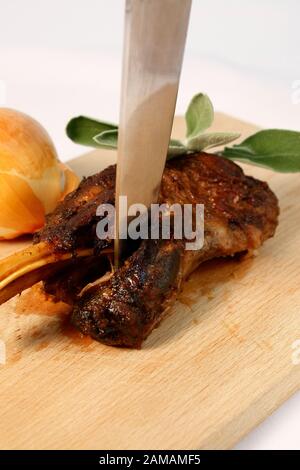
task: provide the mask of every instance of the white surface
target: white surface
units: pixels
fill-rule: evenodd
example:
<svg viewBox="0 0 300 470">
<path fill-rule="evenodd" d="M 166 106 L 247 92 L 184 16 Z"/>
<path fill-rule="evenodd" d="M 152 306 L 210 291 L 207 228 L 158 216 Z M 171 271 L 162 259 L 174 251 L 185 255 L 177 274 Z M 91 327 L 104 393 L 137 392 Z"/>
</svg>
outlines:
<svg viewBox="0 0 300 470">
<path fill-rule="evenodd" d="M 66 160 L 82 152 L 83 148 L 69 142 L 63 131 L 68 119 L 75 115 L 84 114 L 112 121 L 118 121 L 121 55 L 123 1 L 85 0 L 55 0 L 41 2 L 37 0 L 0 0 L 1 21 L 0 34 L 0 100 L 4 101 L 6 94 L 6 105 L 27 112 L 43 123 L 53 137 L 61 159 Z M 300 129 L 300 29 L 298 24 L 300 15 L 300 2 L 296 0 L 255 0 L 244 2 L 237 0 L 194 0 L 189 36 L 178 100 L 177 113 L 183 113 L 191 96 L 198 91 L 206 91 L 212 99 L 216 109 L 259 124 L 266 127 L 280 127 Z M 240 443 L 236 449 L 300 449 L 300 397 L 298 393 Z"/>
</svg>

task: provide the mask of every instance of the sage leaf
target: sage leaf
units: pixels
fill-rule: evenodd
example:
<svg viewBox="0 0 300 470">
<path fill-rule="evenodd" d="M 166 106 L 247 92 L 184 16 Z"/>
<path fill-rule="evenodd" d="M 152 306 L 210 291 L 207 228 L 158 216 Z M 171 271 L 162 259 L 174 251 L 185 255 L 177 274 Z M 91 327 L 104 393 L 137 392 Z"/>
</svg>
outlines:
<svg viewBox="0 0 300 470">
<path fill-rule="evenodd" d="M 98 147 L 109 149 L 117 149 L 118 143 L 118 129 L 114 129 L 112 130 L 107 130 L 100 133 L 94 136 L 93 139 L 96 143 Z"/>
<path fill-rule="evenodd" d="M 167 158 L 168 160 L 185 154 L 187 153 L 187 149 L 185 145 L 180 141 L 179 140 L 171 139 L 169 144 Z"/>
<path fill-rule="evenodd" d="M 191 101 L 185 114 L 186 125 L 187 129 L 186 134 L 187 139 L 194 137 L 201 133 L 212 125 L 214 117 L 214 111 L 212 103 L 207 95 L 202 93 L 198 93 L 200 94 L 195 95 Z"/>
<path fill-rule="evenodd" d="M 187 139 L 187 149 L 194 151 L 200 151 L 229 143 L 235 140 L 240 137 L 240 133 L 218 132 L 213 132 L 209 133 L 200 134 L 194 137 Z"/>
<path fill-rule="evenodd" d="M 227 158 L 268 168 L 281 172 L 300 172 L 300 132 L 287 130 L 275 129 L 269 130 L 262 130 L 247 138 L 243 142 L 232 147 L 226 147 L 220 154 Z"/>
<path fill-rule="evenodd" d="M 300 172 L 300 132 L 276 129 L 260 131 L 244 140 L 242 143 L 228 147 L 216 154 L 226 158 L 264 167 L 281 172 Z M 185 116 L 187 129 L 185 142 L 172 139 L 169 144 L 167 159 L 171 159 L 177 157 L 228 143 L 239 137 L 239 133 L 211 132 L 203 133 L 211 126 L 214 116 L 213 106 L 208 96 L 200 92 L 192 100 L 189 105 Z M 77 143 L 91 147 L 110 149 L 116 149 L 118 141 L 118 125 L 96 120 L 83 116 L 78 116 L 70 121 L 67 126 L 66 131 L 70 139 Z"/>
<path fill-rule="evenodd" d="M 87 146 L 97 148 L 103 148 L 108 150 L 113 149 L 117 149 L 118 141 L 118 126 L 116 125 L 101 121 L 94 120 L 84 116 L 80 116 L 72 119 L 68 124 L 66 130 L 68 137 L 75 142 Z M 187 153 L 187 150 L 184 144 L 180 140 L 171 139 L 168 150 L 168 158 L 173 158 Z"/>
<path fill-rule="evenodd" d="M 101 147 L 102 145 L 97 143 L 94 139 L 94 137 L 104 132 L 117 129 L 117 125 L 99 121 L 83 116 L 79 116 L 70 120 L 66 128 L 66 132 L 69 138 L 73 141 L 82 145 L 93 147 Z"/>
</svg>

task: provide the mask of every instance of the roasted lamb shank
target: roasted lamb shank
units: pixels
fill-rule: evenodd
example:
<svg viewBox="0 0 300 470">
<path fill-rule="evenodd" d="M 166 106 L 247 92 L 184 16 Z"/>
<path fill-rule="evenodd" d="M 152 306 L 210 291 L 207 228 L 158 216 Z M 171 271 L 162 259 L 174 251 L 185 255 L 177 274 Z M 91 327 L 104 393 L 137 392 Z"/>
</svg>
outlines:
<svg viewBox="0 0 300 470">
<path fill-rule="evenodd" d="M 205 235 L 203 248 L 197 251 L 188 251 L 185 249 L 185 240 L 141 240 L 120 269 L 108 275 L 109 265 L 107 258 L 112 249 L 112 240 L 100 240 L 96 236 L 96 210 L 101 203 L 114 203 L 115 165 L 82 181 L 78 189 L 69 194 L 49 217 L 45 226 L 34 238 L 34 244 L 23 257 L 17 254 L 0 263 L 0 300 L 3 301 L 27 287 L 30 279 L 34 282 L 43 278 L 45 290 L 58 298 L 73 304 L 72 322 L 83 334 L 110 345 L 139 348 L 146 337 L 155 328 L 175 301 L 184 280 L 201 262 L 217 257 L 233 256 L 235 254 L 250 251 L 259 247 L 267 239 L 274 236 L 279 212 L 277 198 L 265 183 L 244 175 L 242 169 L 232 162 L 220 157 L 204 153 L 173 159 L 167 163 L 162 179 L 159 203 L 205 204 Z M 38 265 L 39 250 L 45 262 Z M 35 260 L 33 264 L 28 253 L 31 249 Z"/>
</svg>

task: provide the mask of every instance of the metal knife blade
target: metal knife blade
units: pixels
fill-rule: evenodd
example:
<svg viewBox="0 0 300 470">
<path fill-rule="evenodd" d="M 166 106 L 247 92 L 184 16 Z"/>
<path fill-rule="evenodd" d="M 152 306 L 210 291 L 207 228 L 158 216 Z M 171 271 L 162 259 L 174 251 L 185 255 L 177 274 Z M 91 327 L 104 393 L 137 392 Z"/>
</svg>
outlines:
<svg viewBox="0 0 300 470">
<path fill-rule="evenodd" d="M 126 4 L 121 99 L 116 186 L 116 220 L 115 263 L 117 264 L 124 249 L 125 241 L 120 239 L 120 226 L 128 225 L 120 209 L 119 196 L 127 196 L 128 207 L 133 204 L 142 203 L 148 208 L 157 200 L 169 143 L 174 115 L 180 75 L 192 0 L 127 0 Z"/>
</svg>

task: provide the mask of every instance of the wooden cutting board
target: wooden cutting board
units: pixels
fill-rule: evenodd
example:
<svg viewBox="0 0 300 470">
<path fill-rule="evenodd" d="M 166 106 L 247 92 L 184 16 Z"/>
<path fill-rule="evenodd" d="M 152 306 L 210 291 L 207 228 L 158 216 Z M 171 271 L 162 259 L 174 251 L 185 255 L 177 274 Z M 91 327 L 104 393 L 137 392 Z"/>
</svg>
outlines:
<svg viewBox="0 0 300 470">
<path fill-rule="evenodd" d="M 192 275 L 171 314 L 151 336 L 140 351 L 110 348 L 88 340 L 83 341 L 67 326 L 65 305 L 53 305 L 35 288 L 0 306 L 0 338 L 6 345 L 6 364 L 0 365 L 0 448 L 55 449 L 172 449 L 230 448 L 300 387 L 300 365 L 293 365 L 293 343 L 300 338 L 300 244 L 299 175 L 282 175 L 248 166 L 247 172 L 266 180 L 279 197 L 281 209 L 280 223 L 276 236 L 262 247 L 256 257 L 251 259 L 214 261 L 202 266 Z M 115 153 L 96 151 L 75 159 L 70 164 L 80 175 L 87 175 L 102 169 L 115 159 Z M 220 130 L 240 130 L 245 138 L 256 127 L 218 113 L 214 127 Z M 1 257 L 25 245 L 29 240 L 0 243 Z M 173 135 L 180 137 L 184 132 L 183 119 L 176 119 Z"/>
</svg>

